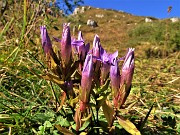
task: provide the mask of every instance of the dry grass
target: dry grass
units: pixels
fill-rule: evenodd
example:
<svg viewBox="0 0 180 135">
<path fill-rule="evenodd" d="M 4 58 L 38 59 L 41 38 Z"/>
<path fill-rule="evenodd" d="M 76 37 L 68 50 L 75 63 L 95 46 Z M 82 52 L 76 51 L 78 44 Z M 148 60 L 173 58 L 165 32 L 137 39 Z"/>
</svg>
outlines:
<svg viewBox="0 0 180 135">
<path fill-rule="evenodd" d="M 147 58 L 145 50 L 153 45 L 160 45 L 154 43 L 141 41 L 135 42 L 137 37 L 129 37 L 128 32 L 133 30 L 138 26 L 144 24 L 144 18 L 146 17 L 135 16 L 125 13 L 116 11 L 91 8 L 84 13 L 73 16 L 55 18 L 50 16 L 47 21 L 50 38 L 55 37 L 61 38 L 62 24 L 66 22 L 71 22 L 71 31 L 74 25 L 81 25 L 80 29 L 83 33 L 84 38 L 86 43 L 90 42 L 92 47 L 93 38 L 96 33 L 100 36 L 102 46 L 109 52 L 119 51 L 119 55 L 120 57 L 124 55 L 128 47 L 135 47 L 136 65 L 133 81 L 133 85 L 131 93 L 126 103 L 127 109 L 125 114 L 137 123 L 140 119 L 145 117 L 151 105 L 155 102 L 154 107 L 146 124 L 144 134 L 176 134 L 180 133 L 180 118 L 179 111 L 180 97 L 179 93 L 180 89 L 180 53 L 177 51 L 162 58 L 156 57 Z M 28 107 L 31 101 L 33 104 L 30 108 L 34 111 L 39 107 L 39 113 L 43 110 L 44 106 L 51 108 L 53 98 L 49 90 L 51 86 L 42 80 L 39 80 L 30 73 L 27 69 L 27 65 L 30 65 L 39 72 L 43 69 L 32 57 L 28 55 L 27 50 L 29 50 L 40 62 L 43 61 L 43 55 L 41 48 L 40 34 L 39 26 L 44 24 L 44 17 L 37 17 L 37 23 L 28 26 L 28 30 L 32 26 L 34 32 L 30 32 L 25 41 L 26 46 L 22 47 L 19 52 L 11 55 L 11 54 L 19 44 L 16 40 L 19 39 L 19 26 L 15 26 L 20 18 L 16 14 L 15 21 L 7 33 L 3 35 L 3 40 L 0 41 L 0 49 L 1 53 L 0 64 L 1 69 L 0 72 L 1 78 L 0 83 L 2 86 L 0 92 L 1 97 L 0 100 L 3 103 L 0 107 L 0 133 L 5 133 L 10 132 L 11 126 L 15 129 L 14 133 L 25 133 L 32 129 L 37 128 L 35 123 L 29 122 L 29 126 L 25 120 L 21 123 L 20 118 L 17 113 L 22 111 L 23 115 L 21 116 L 27 116 L 29 120 L 31 117 L 27 115 L 29 114 Z M 92 19 L 98 22 L 98 27 L 94 28 L 87 26 L 86 23 L 88 19 Z M 16 113 L 15 120 L 10 121 L 9 114 Z M 97 18 L 95 14 L 103 14 L 104 18 Z M 167 20 L 156 20 L 152 23 L 163 22 Z M 1 31 L 5 26 L 1 25 L 0 27 Z M 58 43 L 53 41 L 53 44 L 58 46 Z M 18 124 L 13 126 L 12 122 Z M 7 119 L 4 114 L 8 114 Z M 56 26 L 59 30 L 54 29 Z M 26 42 L 28 38 L 29 42 Z M 12 106 L 18 104 L 17 106 Z"/>
</svg>

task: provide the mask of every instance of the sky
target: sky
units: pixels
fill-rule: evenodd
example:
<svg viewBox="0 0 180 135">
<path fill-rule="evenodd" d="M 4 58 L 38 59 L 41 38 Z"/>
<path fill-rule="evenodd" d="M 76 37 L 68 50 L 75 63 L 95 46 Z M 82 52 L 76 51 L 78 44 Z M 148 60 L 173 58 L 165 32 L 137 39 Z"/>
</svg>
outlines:
<svg viewBox="0 0 180 135">
<path fill-rule="evenodd" d="M 134 15 L 141 16 L 148 16 L 157 18 L 162 19 L 162 18 L 179 17 L 180 19 L 180 0 L 84 0 L 84 4 L 83 5 L 87 6 L 91 6 L 93 7 L 110 9 L 121 10 L 125 12 L 130 13 Z M 172 6 L 172 9 L 170 13 L 168 14 L 167 10 L 169 6 Z"/>
</svg>

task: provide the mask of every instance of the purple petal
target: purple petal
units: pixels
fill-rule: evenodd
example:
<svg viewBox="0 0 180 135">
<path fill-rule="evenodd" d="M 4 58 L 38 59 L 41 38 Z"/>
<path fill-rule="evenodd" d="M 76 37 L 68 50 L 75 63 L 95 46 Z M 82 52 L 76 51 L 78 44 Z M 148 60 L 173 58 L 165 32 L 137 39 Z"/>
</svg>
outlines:
<svg viewBox="0 0 180 135">
<path fill-rule="evenodd" d="M 80 50 L 81 56 L 81 60 L 85 61 L 84 60 L 89 50 L 90 46 L 89 42 L 88 44 L 85 45 L 87 46 L 82 46 L 82 50 Z"/>
<path fill-rule="evenodd" d="M 85 47 L 86 52 L 88 52 L 90 48 L 90 43 L 87 43 Z"/>
<path fill-rule="evenodd" d="M 116 59 L 118 55 L 118 51 L 117 51 L 114 53 L 109 55 L 109 63 L 113 65 L 115 65 L 115 64 L 117 60 Z"/>
<path fill-rule="evenodd" d="M 87 54 L 93 54 L 93 49 L 90 49 Z"/>
<path fill-rule="evenodd" d="M 126 90 L 128 90 L 129 92 L 132 81 L 134 70 L 134 50 L 133 48 L 129 48 L 125 59 L 124 62 L 124 63 L 122 67 L 122 73 L 121 77 L 122 76 L 121 80 L 121 84 L 122 86 L 125 82 L 126 86 Z"/>
<path fill-rule="evenodd" d="M 71 37 L 69 24 L 64 24 L 63 26 L 63 30 L 61 44 L 61 57 L 65 64 L 66 65 L 68 64 L 71 58 L 72 53 L 71 42 Z"/>
<path fill-rule="evenodd" d="M 71 43 L 73 46 L 80 46 L 84 45 L 84 41 L 82 40 L 76 40 Z"/>
<path fill-rule="evenodd" d="M 101 48 L 99 36 L 97 35 L 95 35 L 93 43 L 93 55 L 97 57 L 100 57 L 100 52 Z"/>
<path fill-rule="evenodd" d="M 103 63 L 108 63 L 109 61 L 109 56 L 103 48 L 101 46 L 100 57 L 101 58 Z"/>
<path fill-rule="evenodd" d="M 51 40 L 50 39 L 47 31 L 46 26 L 40 26 L 41 36 L 42 42 L 42 46 L 45 53 L 47 54 L 52 48 Z"/>
<path fill-rule="evenodd" d="M 86 103 L 87 102 L 89 102 L 90 91 L 91 89 L 93 74 L 93 67 L 92 54 L 88 54 L 86 57 L 83 68 L 82 74 L 81 85 L 80 100 Z"/>
<path fill-rule="evenodd" d="M 119 92 L 114 95 L 114 99 L 113 99 L 115 107 L 121 107 L 125 102 L 129 94 L 131 89 L 132 81 L 134 70 L 134 50 L 133 48 L 129 48 L 127 53 L 125 57 L 121 58 L 126 60 L 124 60 L 124 63 L 122 67 L 122 71 L 120 79 L 120 86 L 126 85 L 125 86 L 125 90 L 123 89 L 120 90 L 122 91 L 117 91 Z"/>
<path fill-rule="evenodd" d="M 82 70 L 83 74 L 89 75 L 87 76 L 91 76 L 93 71 L 93 67 L 92 56 L 91 54 L 88 54 L 86 57 L 83 68 L 83 72 Z"/>
<path fill-rule="evenodd" d="M 116 58 L 114 60 L 114 65 L 111 65 L 110 69 L 110 73 L 111 87 L 113 91 L 114 95 L 115 96 L 116 96 L 120 87 L 120 71 L 118 66 L 118 62 Z"/>
<path fill-rule="evenodd" d="M 111 65 L 110 74 L 110 76 L 120 76 L 120 70 L 119 72 L 118 62 L 116 58 L 115 57 L 113 64 L 115 65 Z"/>
<path fill-rule="evenodd" d="M 122 69 L 125 69 L 123 70 L 130 68 L 134 65 L 134 48 L 129 48 L 127 53 L 125 57 L 124 63 L 122 67 Z"/>
<path fill-rule="evenodd" d="M 93 48 L 95 48 L 99 45 L 100 41 L 100 39 L 98 35 L 96 34 L 94 38 L 93 44 Z"/>
</svg>

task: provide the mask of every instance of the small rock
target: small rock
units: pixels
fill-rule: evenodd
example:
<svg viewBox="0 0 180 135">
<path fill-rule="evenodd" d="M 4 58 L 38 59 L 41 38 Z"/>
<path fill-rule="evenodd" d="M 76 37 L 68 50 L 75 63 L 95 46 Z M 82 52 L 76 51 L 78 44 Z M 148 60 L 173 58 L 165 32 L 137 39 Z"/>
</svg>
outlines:
<svg viewBox="0 0 180 135">
<path fill-rule="evenodd" d="M 89 26 L 96 27 L 98 26 L 96 21 L 89 19 L 87 22 L 88 27 Z"/>
</svg>

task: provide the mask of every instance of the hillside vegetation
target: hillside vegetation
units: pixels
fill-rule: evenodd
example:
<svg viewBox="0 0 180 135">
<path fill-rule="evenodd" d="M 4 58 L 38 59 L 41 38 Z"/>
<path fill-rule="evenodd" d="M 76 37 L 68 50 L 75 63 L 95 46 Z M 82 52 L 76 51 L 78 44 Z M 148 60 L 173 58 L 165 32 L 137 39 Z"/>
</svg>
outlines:
<svg viewBox="0 0 180 135">
<path fill-rule="evenodd" d="M 126 55 L 127 48 L 131 47 L 135 48 L 135 71 L 133 79 L 133 84 L 131 92 L 125 104 L 128 108 L 124 113 L 137 127 L 141 120 L 145 118 L 152 104 L 154 104 L 153 108 L 142 131 L 142 134 L 180 134 L 180 93 L 179 95 L 180 87 L 180 22 L 172 23 L 168 18 L 160 20 L 153 17 L 153 22 L 149 23 L 145 23 L 145 17 L 141 16 L 137 16 L 120 11 L 93 8 L 85 7 L 85 12 L 74 15 L 63 16 L 54 17 L 45 12 L 40 15 L 29 6 L 24 13 L 23 4 L 16 7 L 10 6 L 1 17 L 0 28 L 0 134 L 58 134 L 57 129 L 51 125 L 62 120 L 57 115 L 55 104 L 55 99 L 53 91 L 60 97 L 61 93 L 58 86 L 50 84 L 51 83 L 39 78 L 30 71 L 28 67 L 32 69 L 37 73 L 42 73 L 44 69 L 41 64 L 44 64 L 45 59 L 43 54 L 40 36 L 40 25 L 46 25 L 53 45 L 58 47 L 60 44 L 54 41 L 53 36 L 61 39 L 62 27 L 63 23 L 70 22 L 71 34 L 77 38 L 78 30 L 78 26 L 82 32 L 86 43 L 89 42 L 92 48 L 93 39 L 95 34 L 99 35 L 102 45 L 108 52 L 112 53 L 117 50 L 119 51 L 119 57 Z M 98 27 L 91 27 L 86 25 L 88 19 L 96 20 Z M 103 16 L 102 18 L 96 17 L 97 14 Z"/>
</svg>

